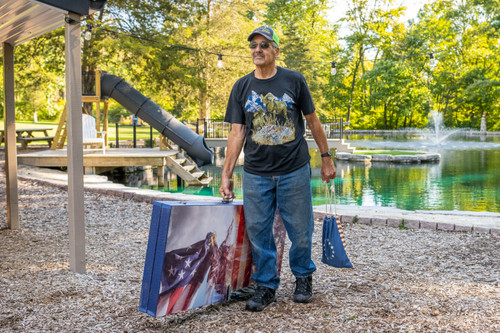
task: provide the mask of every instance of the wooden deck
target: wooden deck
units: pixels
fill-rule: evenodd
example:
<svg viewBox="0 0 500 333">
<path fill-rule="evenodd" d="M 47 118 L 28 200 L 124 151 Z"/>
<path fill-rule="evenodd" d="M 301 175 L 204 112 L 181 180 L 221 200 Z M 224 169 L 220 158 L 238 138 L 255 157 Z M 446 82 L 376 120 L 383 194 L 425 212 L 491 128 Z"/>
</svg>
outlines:
<svg viewBox="0 0 500 333">
<path fill-rule="evenodd" d="M 170 167 L 170 161 L 178 154 L 178 150 L 163 150 L 151 148 L 112 148 L 106 150 L 105 155 L 100 151 L 84 152 L 83 164 L 85 168 L 100 167 L 151 166 L 158 169 L 158 186 L 164 186 L 164 176 L 165 166 Z M 62 167 L 67 166 L 67 149 L 61 149 L 59 150 L 48 150 L 18 154 L 18 164 L 42 167 Z"/>
</svg>

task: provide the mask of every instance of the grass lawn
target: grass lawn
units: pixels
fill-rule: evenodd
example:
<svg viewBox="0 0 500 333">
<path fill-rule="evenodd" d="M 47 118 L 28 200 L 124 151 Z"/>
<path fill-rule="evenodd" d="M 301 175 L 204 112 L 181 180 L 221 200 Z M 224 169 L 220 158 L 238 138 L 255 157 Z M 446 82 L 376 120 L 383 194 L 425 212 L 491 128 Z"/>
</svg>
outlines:
<svg viewBox="0 0 500 333">
<path fill-rule="evenodd" d="M 120 140 L 133 140 L 133 126 L 129 125 L 119 125 L 119 131 L 118 135 Z M 147 124 L 143 126 L 136 126 L 136 137 L 139 141 L 139 139 L 150 139 L 150 128 Z M 115 124 L 110 124 L 108 128 L 108 142 L 116 141 L 116 128 Z M 153 129 L 153 139 L 159 137 L 160 133 L 155 129 Z"/>
<path fill-rule="evenodd" d="M 59 123 L 56 121 L 48 122 L 50 121 L 43 121 L 35 123 L 31 121 L 16 121 L 16 129 L 39 128 L 51 128 L 48 132 L 49 136 L 54 136 Z M 118 134 L 120 140 L 133 140 L 133 127 L 129 125 L 120 125 Z M 150 139 L 150 127 L 147 125 L 144 126 L 136 126 L 136 137 L 139 141 L 139 139 Z M 116 128 L 115 124 L 108 124 L 108 141 L 112 142 L 116 141 Z M 153 138 L 159 137 L 159 132 L 153 128 Z M 0 130 L 4 130 L 4 123 L 3 118 L 0 122 Z M 44 136 L 43 133 L 35 133 L 35 136 Z"/>
<path fill-rule="evenodd" d="M 34 123 L 31 121 L 16 121 L 16 127 L 17 129 L 38 128 L 52 128 L 49 132 L 50 135 L 53 135 L 53 131 L 54 133 L 56 128 L 57 128 L 58 124 L 57 122 L 45 122 L 47 121 Z M 0 130 L 4 130 L 4 121 L 2 118 L 0 121 Z"/>
</svg>

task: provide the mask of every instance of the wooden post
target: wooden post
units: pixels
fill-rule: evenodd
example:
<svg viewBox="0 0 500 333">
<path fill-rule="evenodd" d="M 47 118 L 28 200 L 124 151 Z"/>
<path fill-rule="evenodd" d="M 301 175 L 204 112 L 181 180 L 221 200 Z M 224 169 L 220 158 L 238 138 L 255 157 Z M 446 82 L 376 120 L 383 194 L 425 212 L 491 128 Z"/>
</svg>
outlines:
<svg viewBox="0 0 500 333">
<path fill-rule="evenodd" d="M 157 167 L 157 173 L 158 183 L 158 187 L 164 187 L 164 178 L 165 166 L 162 165 Z"/>
<path fill-rule="evenodd" d="M 103 120 L 103 127 L 102 131 L 106 132 L 105 133 L 105 147 L 108 147 L 108 127 L 109 129 L 108 122 L 108 110 L 109 102 L 107 98 L 104 101 Z"/>
<path fill-rule="evenodd" d="M 95 91 L 97 99 L 96 104 L 96 131 L 101 131 L 101 120 L 100 113 L 101 115 L 100 108 L 100 98 L 101 92 L 100 94 L 101 87 L 100 89 L 101 79 L 100 72 L 99 70 L 95 70 Z"/>
<path fill-rule="evenodd" d="M 7 191 L 6 195 L 7 203 L 7 220 L 9 228 L 15 230 L 20 229 L 19 216 L 18 194 L 17 171 L 17 141 L 15 125 L 15 110 L 14 77 L 14 47 L 7 43 L 3 43 L 3 68 L 4 90 L 4 113 L 5 157 L 6 183 Z"/>
<path fill-rule="evenodd" d="M 66 17 L 65 34 L 66 81 L 68 144 L 67 167 L 68 165 L 68 205 L 69 227 L 70 263 L 70 270 L 80 273 L 85 273 L 86 269 L 85 250 L 85 226 L 84 203 L 83 170 L 83 145 L 82 112 L 81 51 L 80 36 L 81 32 L 80 23 L 80 17 L 74 14 L 70 14 Z"/>
<path fill-rule="evenodd" d="M 97 101 L 96 104 L 96 116 L 95 114 L 96 122 L 96 131 L 101 131 L 101 114 L 100 105 L 100 101 Z"/>
</svg>

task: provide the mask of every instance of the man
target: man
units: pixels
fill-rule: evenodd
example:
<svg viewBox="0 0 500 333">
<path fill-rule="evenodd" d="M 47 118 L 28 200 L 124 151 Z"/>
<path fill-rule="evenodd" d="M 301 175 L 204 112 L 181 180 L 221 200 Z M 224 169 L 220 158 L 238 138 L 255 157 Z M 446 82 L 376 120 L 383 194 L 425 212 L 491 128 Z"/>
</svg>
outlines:
<svg viewBox="0 0 500 333">
<path fill-rule="evenodd" d="M 311 174 L 309 153 L 307 143 L 304 138 L 304 116 L 321 153 L 322 159 L 321 173 L 323 181 L 328 182 L 335 177 L 336 171 L 322 126 L 315 112 L 315 108 L 305 79 L 301 73 L 276 66 L 276 59 L 280 53 L 278 37 L 270 27 L 262 26 L 253 31 L 248 38 L 252 59 L 256 67 L 253 72 L 239 79 L 232 88 L 226 112 L 225 121 L 232 124 L 228 142 L 226 158 L 222 173 L 222 182 L 219 192 L 224 199 L 234 199 L 232 175 L 236 161 L 244 144 L 245 159 L 244 163 L 243 190 L 244 209 L 247 231 L 257 269 L 252 278 L 257 284 L 256 293 L 246 302 L 246 309 L 252 311 L 261 311 L 268 305 L 276 300 L 275 293 L 280 281 L 277 271 L 276 261 L 277 253 L 273 235 L 273 221 L 277 207 L 291 241 L 290 256 L 290 267 L 296 279 L 294 302 L 306 303 L 312 300 L 312 273 L 317 269 L 311 258 L 312 236 L 314 225 L 310 179 Z"/>
</svg>

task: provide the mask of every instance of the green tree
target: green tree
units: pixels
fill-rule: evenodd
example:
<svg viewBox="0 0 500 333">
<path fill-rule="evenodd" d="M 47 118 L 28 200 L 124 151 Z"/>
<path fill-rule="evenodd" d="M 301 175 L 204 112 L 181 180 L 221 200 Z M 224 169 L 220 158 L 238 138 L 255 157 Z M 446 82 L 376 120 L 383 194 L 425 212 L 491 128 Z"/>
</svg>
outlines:
<svg viewBox="0 0 500 333">
<path fill-rule="evenodd" d="M 55 119 L 63 107 L 62 103 L 64 84 L 64 48 L 64 29 L 58 29 L 54 31 L 37 38 L 27 43 L 22 44 L 16 47 L 14 52 L 16 91 L 16 117 L 21 120 L 33 120 L 35 111 L 39 119 Z"/>
<path fill-rule="evenodd" d="M 375 58 L 377 58 L 381 45 L 388 39 L 383 38 L 388 35 L 386 32 L 391 30 L 393 25 L 397 24 L 399 18 L 403 12 L 402 8 L 391 9 L 387 9 L 392 0 L 374 1 L 372 5 L 366 0 L 353 0 L 343 20 L 347 24 L 351 31 L 349 35 L 345 38 L 350 55 L 350 66 L 351 72 L 349 76 L 349 98 L 346 113 L 346 121 L 350 122 L 352 109 L 357 95 L 357 83 L 360 78 L 366 71 L 366 54 L 367 50 L 374 50 Z M 363 98 L 364 92 L 359 95 Z"/>
<path fill-rule="evenodd" d="M 328 95 L 332 88 L 330 77 L 330 59 L 334 59 L 339 50 L 336 29 L 326 20 L 326 11 L 328 7 L 328 0 L 291 0 L 275 0 L 268 2 L 265 23 L 273 27 L 280 37 L 280 47 L 281 53 L 279 59 L 285 67 L 301 72 L 307 79 L 318 113 L 325 118 L 332 115 L 331 104 Z"/>
</svg>

